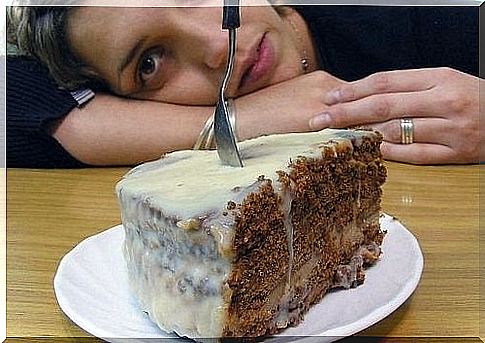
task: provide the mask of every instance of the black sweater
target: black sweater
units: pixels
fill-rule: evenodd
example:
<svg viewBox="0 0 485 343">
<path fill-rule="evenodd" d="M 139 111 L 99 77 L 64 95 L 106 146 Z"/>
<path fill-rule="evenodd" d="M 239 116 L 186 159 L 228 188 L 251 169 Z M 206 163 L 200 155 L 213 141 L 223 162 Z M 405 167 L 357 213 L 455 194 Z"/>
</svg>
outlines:
<svg viewBox="0 0 485 343">
<path fill-rule="evenodd" d="M 345 6 L 295 6 L 309 24 L 317 51 L 320 68 L 342 79 L 349 81 L 359 79 L 375 72 L 387 70 L 447 66 L 478 76 L 478 7 L 453 7 Z M 69 92 L 60 89 L 49 79 L 47 70 L 34 60 L 23 57 L 8 57 L 7 62 L 7 167 L 60 168 L 73 168 L 87 166 L 70 156 L 58 142 L 48 134 L 49 123 L 68 114 L 77 104 Z"/>
<path fill-rule="evenodd" d="M 70 92 L 60 89 L 49 77 L 47 69 L 33 59 L 24 57 L 7 57 L 6 98 L 6 157 L 7 167 L 50 168 L 76 168 L 86 166 L 72 157 L 54 138 L 49 135 L 50 124 L 55 120 L 67 115 L 77 104 Z"/>
<path fill-rule="evenodd" d="M 299 6 L 295 7 L 308 22 L 318 53 L 320 67 L 335 76 L 347 81 L 357 80 L 376 72 L 383 71 L 446 66 L 478 76 L 478 42 L 479 7 L 433 6 L 313 6 Z"/>
</svg>

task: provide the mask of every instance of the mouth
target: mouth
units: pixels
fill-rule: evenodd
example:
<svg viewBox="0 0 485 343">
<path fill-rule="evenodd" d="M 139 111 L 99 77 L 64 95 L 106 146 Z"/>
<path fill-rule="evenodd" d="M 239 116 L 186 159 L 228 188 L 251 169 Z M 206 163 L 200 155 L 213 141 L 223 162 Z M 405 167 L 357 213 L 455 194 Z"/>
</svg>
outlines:
<svg viewBox="0 0 485 343">
<path fill-rule="evenodd" d="M 246 60 L 244 64 L 245 68 L 240 80 L 238 87 L 239 93 L 243 94 L 253 90 L 255 90 L 257 82 L 263 78 L 271 69 L 274 59 L 274 51 L 267 37 L 267 33 L 265 33 L 255 48 L 252 49 L 250 56 Z"/>
</svg>

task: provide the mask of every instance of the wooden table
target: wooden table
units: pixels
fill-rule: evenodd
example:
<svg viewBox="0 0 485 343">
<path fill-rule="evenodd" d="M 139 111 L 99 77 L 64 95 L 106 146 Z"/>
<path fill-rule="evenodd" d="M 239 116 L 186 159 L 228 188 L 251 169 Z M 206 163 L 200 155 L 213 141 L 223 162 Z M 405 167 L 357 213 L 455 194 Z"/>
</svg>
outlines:
<svg viewBox="0 0 485 343">
<path fill-rule="evenodd" d="M 375 337 L 374 341 L 441 342 L 479 341 L 479 244 L 479 166 L 412 166 L 388 162 L 388 180 L 384 187 L 383 210 L 397 217 L 418 239 L 424 254 L 425 266 L 420 284 L 411 298 L 390 316 L 353 338 L 344 340 L 360 342 L 363 336 L 388 337 L 383 339 Z M 7 335 L 10 341 L 26 341 L 14 338 L 28 338 L 31 342 L 37 337 L 59 338 L 54 341 L 77 342 L 90 335 L 80 329 L 67 318 L 57 305 L 53 289 L 53 278 L 58 264 L 63 255 L 85 238 L 118 224 L 120 220 L 114 189 L 115 182 L 128 170 L 121 168 L 102 168 L 81 170 L 33 170 L 11 169 L 7 170 Z"/>
</svg>

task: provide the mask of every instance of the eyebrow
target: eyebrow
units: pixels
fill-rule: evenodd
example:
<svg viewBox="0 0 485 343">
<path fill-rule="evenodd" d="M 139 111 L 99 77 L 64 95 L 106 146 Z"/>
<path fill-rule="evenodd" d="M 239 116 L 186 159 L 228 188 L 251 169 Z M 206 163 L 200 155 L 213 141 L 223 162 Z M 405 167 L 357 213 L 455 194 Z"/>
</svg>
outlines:
<svg viewBox="0 0 485 343">
<path fill-rule="evenodd" d="M 139 39 L 136 43 L 130 50 L 128 54 L 122 59 L 117 69 L 118 75 L 119 76 L 120 76 L 126 67 L 131 63 L 134 58 L 138 53 L 144 44 L 147 38 L 146 36 Z"/>
</svg>

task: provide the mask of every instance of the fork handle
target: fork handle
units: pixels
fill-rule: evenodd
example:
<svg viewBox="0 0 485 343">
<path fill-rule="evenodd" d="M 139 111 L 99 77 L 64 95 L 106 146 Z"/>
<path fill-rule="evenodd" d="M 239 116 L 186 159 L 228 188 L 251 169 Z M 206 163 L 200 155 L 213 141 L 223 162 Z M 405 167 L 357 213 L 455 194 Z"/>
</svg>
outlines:
<svg viewBox="0 0 485 343">
<path fill-rule="evenodd" d="M 239 0 L 224 0 L 223 15 L 222 25 L 222 29 L 235 29 L 239 27 L 240 25 L 239 2 Z"/>
</svg>

